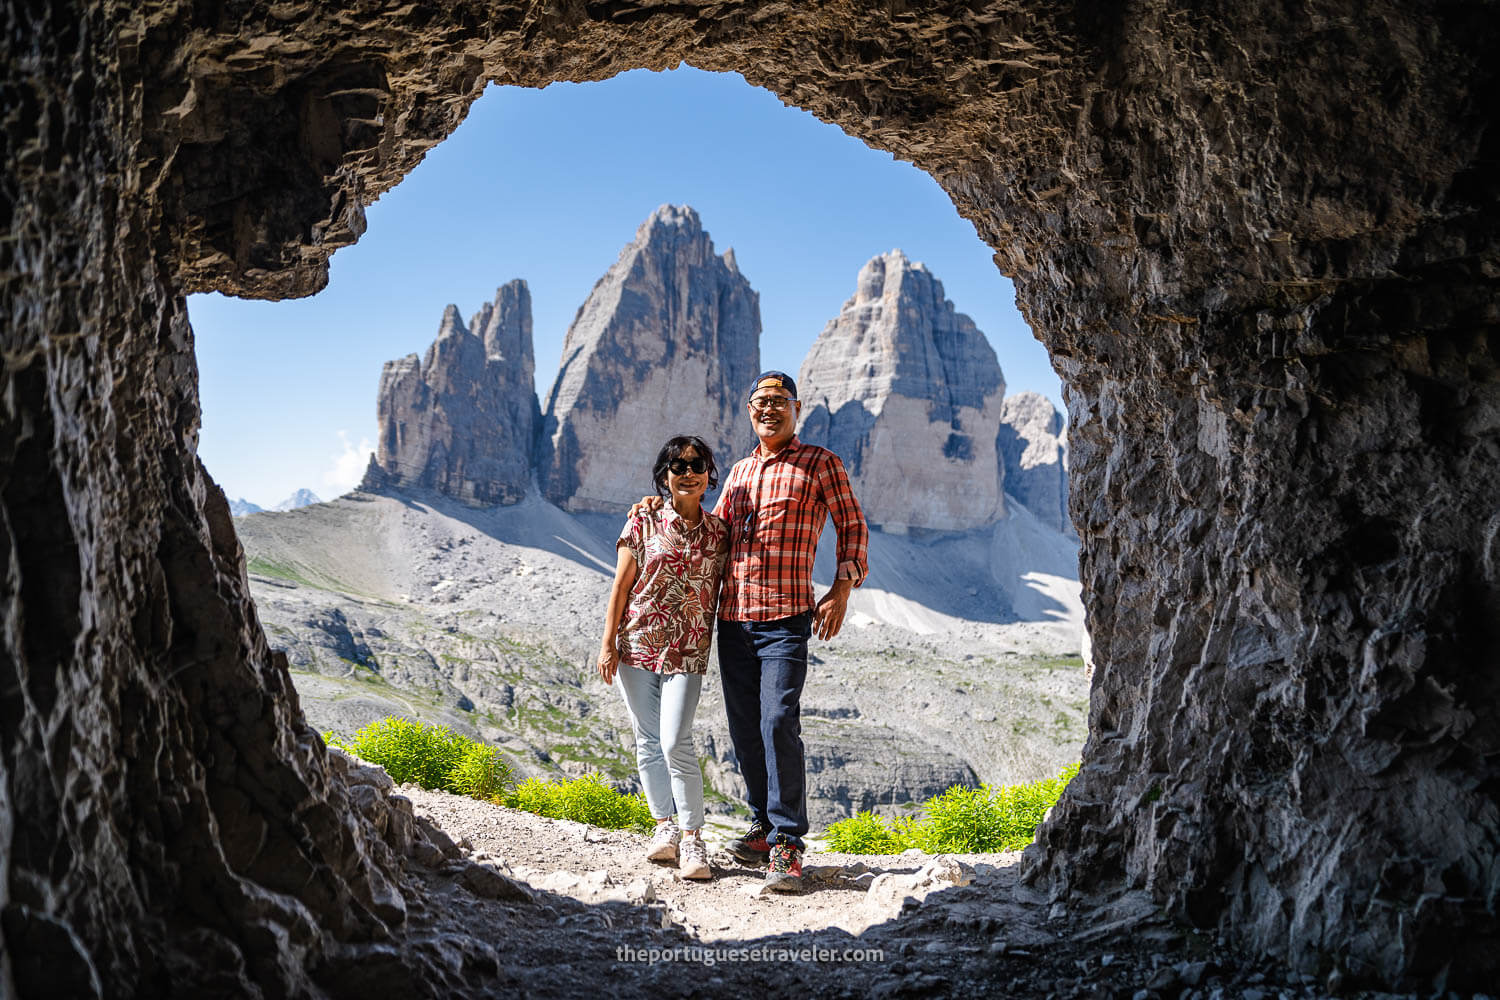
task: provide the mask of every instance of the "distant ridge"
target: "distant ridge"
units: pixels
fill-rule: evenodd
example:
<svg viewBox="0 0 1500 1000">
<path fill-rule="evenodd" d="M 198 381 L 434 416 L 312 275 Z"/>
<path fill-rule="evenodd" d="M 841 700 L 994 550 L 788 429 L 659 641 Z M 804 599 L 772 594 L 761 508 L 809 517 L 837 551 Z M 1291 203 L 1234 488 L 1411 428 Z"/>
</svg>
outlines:
<svg viewBox="0 0 1500 1000">
<path fill-rule="evenodd" d="M 321 499 L 309 489 L 303 488 L 296 491 L 290 496 L 274 506 L 273 511 L 287 511 L 313 504 L 321 503 Z"/>
</svg>

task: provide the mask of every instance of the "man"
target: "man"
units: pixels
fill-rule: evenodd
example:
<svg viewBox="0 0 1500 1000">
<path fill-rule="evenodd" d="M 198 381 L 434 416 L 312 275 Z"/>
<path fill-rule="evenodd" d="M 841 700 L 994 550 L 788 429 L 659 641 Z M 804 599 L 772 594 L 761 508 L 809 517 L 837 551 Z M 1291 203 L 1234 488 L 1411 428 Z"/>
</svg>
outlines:
<svg viewBox="0 0 1500 1000">
<path fill-rule="evenodd" d="M 753 817 L 749 831 L 729 844 L 728 851 L 743 862 L 768 862 L 766 886 L 779 891 L 800 891 L 804 837 L 807 831 L 804 750 L 800 735 L 800 699 L 806 675 L 809 636 L 814 630 L 823 641 L 836 637 L 844 621 L 850 590 L 863 582 L 867 571 L 868 529 L 841 460 L 829 450 L 799 442 L 794 433 L 801 412 L 794 380 L 784 372 L 769 371 L 756 378 L 746 408 L 759 442 L 754 453 L 734 465 L 713 513 L 730 524 L 730 553 L 719 605 L 719 661 L 729 729 Z M 815 603 L 811 578 L 817 539 L 830 513 L 837 531 L 837 572 L 830 591 Z"/>
</svg>

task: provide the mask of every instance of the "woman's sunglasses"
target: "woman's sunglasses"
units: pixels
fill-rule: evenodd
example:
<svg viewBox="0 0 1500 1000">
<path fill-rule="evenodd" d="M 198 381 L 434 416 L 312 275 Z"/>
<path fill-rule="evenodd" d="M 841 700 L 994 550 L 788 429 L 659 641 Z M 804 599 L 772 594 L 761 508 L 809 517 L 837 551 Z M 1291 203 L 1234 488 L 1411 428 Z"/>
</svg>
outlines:
<svg viewBox="0 0 1500 1000">
<path fill-rule="evenodd" d="M 669 461 L 668 468 L 672 474 L 682 476 L 690 470 L 696 474 L 703 474 L 707 468 L 707 461 L 701 456 L 689 459 L 677 458 Z"/>
</svg>

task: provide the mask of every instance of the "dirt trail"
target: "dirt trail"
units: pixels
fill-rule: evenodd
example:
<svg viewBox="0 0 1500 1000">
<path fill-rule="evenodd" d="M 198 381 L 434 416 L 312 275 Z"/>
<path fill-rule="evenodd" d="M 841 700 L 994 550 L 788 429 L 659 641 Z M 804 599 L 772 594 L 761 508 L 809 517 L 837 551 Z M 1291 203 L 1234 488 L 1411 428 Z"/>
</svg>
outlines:
<svg viewBox="0 0 1500 1000">
<path fill-rule="evenodd" d="M 404 785 L 396 790 L 459 844 L 465 855 L 429 871 L 414 868 L 426 884 L 427 908 L 417 919 L 496 948 L 496 970 L 470 981 L 475 996 L 714 996 L 798 993 L 840 997 L 989 996 L 1150 1000 L 1281 1000 L 1326 996 L 1331 984 L 1225 951 L 1210 936 L 1171 926 L 1137 893 L 1075 905 L 1052 904 L 1017 880 L 1019 854 L 855 856 L 809 851 L 805 892 L 793 896 L 760 892 L 762 872 L 735 862 L 720 850 L 725 835 L 710 836 L 711 882 L 684 882 L 672 867 L 644 860 L 645 836 L 539 816 Z M 512 876 L 531 890 L 529 902 L 482 899 L 462 886 L 474 863 Z"/>
</svg>

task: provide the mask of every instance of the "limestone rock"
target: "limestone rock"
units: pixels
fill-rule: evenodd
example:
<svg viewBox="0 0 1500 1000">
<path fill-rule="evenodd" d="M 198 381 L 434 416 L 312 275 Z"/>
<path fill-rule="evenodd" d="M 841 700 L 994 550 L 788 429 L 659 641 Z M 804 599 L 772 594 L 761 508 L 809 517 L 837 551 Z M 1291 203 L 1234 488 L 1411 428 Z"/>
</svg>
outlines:
<svg viewBox="0 0 1500 1000">
<path fill-rule="evenodd" d="M 882 872 L 871 881 L 862 905 L 871 919 L 888 919 L 897 915 L 909 898 L 921 903 L 931 893 L 950 888 L 970 885 L 974 880 L 975 872 L 971 866 L 948 855 L 938 855 L 926 862 L 914 873 Z"/>
<path fill-rule="evenodd" d="M 975 788 L 980 782 L 973 768 L 960 756 L 921 737 L 881 724 L 842 724 L 804 712 L 801 718 L 806 774 L 806 809 L 813 825 L 825 825 L 867 809 L 890 812 L 908 804 L 920 803 L 956 785 Z M 722 714 L 711 715 L 700 707 L 698 747 L 706 785 L 732 801 L 743 802 L 746 790 Z"/>
<path fill-rule="evenodd" d="M 414 354 L 385 363 L 378 393 L 379 444 L 363 485 L 369 490 L 388 485 L 431 489 L 471 504 L 515 503 L 523 497 L 530 482 L 531 453 L 539 413 L 534 388 L 534 362 L 530 295 L 526 283 L 518 278 L 498 288 L 493 302 L 484 304 L 465 326 L 455 305 L 446 307 L 437 337 L 422 360 Z"/>
<path fill-rule="evenodd" d="M 564 340 L 561 368 L 548 396 L 538 470 L 545 497 L 569 510 L 619 512 L 651 490 L 650 469 L 661 444 L 676 434 L 697 434 L 713 448 L 722 475 L 754 443 L 742 407 L 751 381 L 759 371 L 759 297 L 737 267 L 731 250 L 718 257 L 697 213 L 691 207 L 663 205 L 647 219 L 581 307 Z"/>
<path fill-rule="evenodd" d="M 487 82 L 538 87 L 678 64 L 731 72 L 933 175 L 990 247 L 1068 387 L 1071 508 L 1085 542 L 1080 562 L 1097 667 L 1084 765 L 1027 854 L 1027 876 L 1060 898 L 1140 884 L 1176 918 L 1215 928 L 1234 946 L 1349 982 L 1424 992 L 1481 990 L 1500 975 L 1494 798 L 1500 635 L 1500 387 L 1494 283 L 1500 243 L 1494 55 L 1500 22 L 1481 7 L 1385 1 L 1132 6 L 931 2 L 916 16 L 881 4 L 681 5 L 236 5 L 221 12 L 165 0 L 136 9 L 63 0 L 0 7 L 5 172 L 0 184 L 0 553 L 0 705 L 6 985 L 19 997 L 174 990 L 219 995 L 456 995 L 500 988 L 466 981 L 429 908 L 404 915 L 390 853 L 331 776 L 256 615 L 228 506 L 196 457 L 200 404 L 185 296 L 209 290 L 268 299 L 312 294 L 326 283 L 329 256 L 365 232 L 364 210 L 455 128 Z"/>
<path fill-rule="evenodd" d="M 467 890 L 481 898 L 520 903 L 534 903 L 534 897 L 530 889 L 491 865 L 466 861 L 457 876 L 457 881 Z"/>
<path fill-rule="evenodd" d="M 860 270 L 856 292 L 823 330 L 802 365 L 797 384 L 804 405 L 798 433 L 803 441 L 828 447 L 843 459 L 868 520 L 888 532 L 912 528 L 964 531 L 993 522 L 1004 514 L 1002 474 L 994 448 L 1005 384 L 995 353 L 973 322 L 945 299 L 941 283 L 922 265 L 897 250 L 873 258 Z"/>
<path fill-rule="evenodd" d="M 1005 491 L 1022 503 L 1045 524 L 1072 537 L 1077 537 L 1067 511 L 1067 452 L 1062 418 L 1047 398 L 1036 392 L 1026 391 L 1004 398 L 1001 409 L 1001 419 L 996 446 L 1004 466 Z"/>
</svg>

